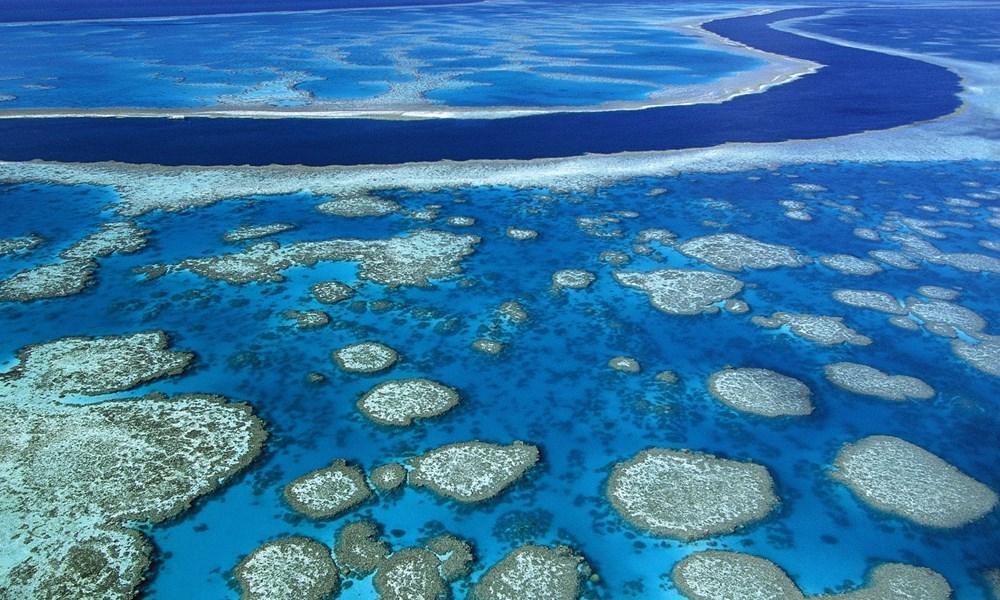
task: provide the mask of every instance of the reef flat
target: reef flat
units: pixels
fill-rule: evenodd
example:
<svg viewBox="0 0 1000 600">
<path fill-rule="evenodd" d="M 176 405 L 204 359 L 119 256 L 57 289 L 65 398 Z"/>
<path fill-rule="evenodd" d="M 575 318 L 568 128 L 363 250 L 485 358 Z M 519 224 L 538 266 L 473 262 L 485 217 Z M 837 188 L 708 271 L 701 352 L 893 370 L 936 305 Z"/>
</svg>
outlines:
<svg viewBox="0 0 1000 600">
<path fill-rule="evenodd" d="M 379 424 L 393 426 L 409 426 L 417 419 L 426 419 L 443 414 L 451 409 L 459 403 L 460 397 L 456 390 L 440 383 L 425 379 L 390 380 L 377 385 L 363 395 L 356 405 L 366 417 Z"/>
<path fill-rule="evenodd" d="M 131 388 L 187 364 L 192 356 L 165 350 L 166 340 L 160 333 L 105 338 L 72 338 L 36 346 L 21 353 L 21 365 L 3 375 L 0 384 L 0 410 L 5 415 L 0 426 L 0 471 L 4 473 L 1 506 L 7 518 L 0 520 L 0 534 L 15 558 L 0 573 L 0 588 L 17 597 L 131 598 L 143 580 L 153 553 L 150 545 L 139 531 L 129 528 L 136 522 L 162 522 L 186 510 L 195 499 L 212 491 L 252 461 L 260 451 L 266 435 L 262 423 L 246 405 L 230 403 L 218 396 L 188 394 L 171 397 L 156 395 L 77 406 L 62 405 L 59 401 L 77 394 L 101 395 Z M 161 359 L 160 364 L 152 360 L 145 371 L 125 368 L 142 365 L 145 357 Z"/>
<path fill-rule="evenodd" d="M 368 499 L 371 493 L 363 472 L 355 466 L 346 464 L 343 460 L 336 460 L 331 466 L 304 475 L 288 484 L 284 491 L 285 499 L 293 509 L 313 518 L 331 518 L 351 509 Z"/>
<path fill-rule="evenodd" d="M 490 499 L 502 492 L 523 476 L 539 459 L 538 447 L 517 441 L 509 445 L 503 445 L 474 441 L 453 444 L 434 449 L 409 461 L 411 468 L 408 478 L 410 484 L 417 487 L 426 487 L 438 494 L 462 502 L 479 502 Z"/>
<path fill-rule="evenodd" d="M 767 417 L 808 415 L 812 412 L 811 391 L 805 384 L 798 380 L 767 369 L 747 368 L 727 369 L 714 373 L 708 380 L 709 391 L 715 398 L 735 409 Z"/>
<path fill-rule="evenodd" d="M 581 580 L 590 575 L 590 568 L 584 559 L 568 547 L 551 548 L 532 545 L 525 545 L 515 550 L 487 571 L 473 589 L 472 596 L 475 600 L 515 600 L 519 598 L 549 598 L 553 600 L 571 600 L 580 597 Z"/>
<path fill-rule="evenodd" d="M 746 553 L 710 550 L 691 554 L 675 566 L 671 573 L 674 583 L 688 600 L 800 600 L 807 598 L 782 569 L 769 560 Z M 952 588 L 941 575 L 927 568 L 898 563 L 885 563 L 877 566 L 868 573 L 868 580 L 865 586 L 839 594 L 827 594 L 807 597 L 825 600 L 884 600 L 910 598 L 922 600 L 946 600 L 952 597 Z"/>
<path fill-rule="evenodd" d="M 749 269 L 770 269 L 780 267 L 800 267 L 811 262 L 808 258 L 803 256 L 794 249 L 787 246 L 762 242 L 744 235 L 727 233 L 695 238 L 677 246 L 678 251 L 722 270 L 737 272 Z"/>
<path fill-rule="evenodd" d="M 901 375 L 890 375 L 869 366 L 857 363 L 841 362 L 827 365 L 824 370 L 825 377 L 832 383 L 846 390 L 859 394 L 873 396 L 888 400 L 929 399 L 935 395 L 935 390 L 920 379 L 911 376 Z"/>
<path fill-rule="evenodd" d="M 870 436 L 852 444 L 846 444 L 838 453 L 831 476 L 849 487 L 856 496 L 873 507 L 911 520 L 927 527 L 949 528 L 960 527 L 978 519 L 994 509 L 998 501 L 996 492 L 965 474 L 949 463 L 918 446 L 892 436 Z"/>
<path fill-rule="evenodd" d="M 329 597 L 337 591 L 339 582 L 338 571 L 328 548 L 315 540 L 302 537 L 289 537 L 265 544 L 255 550 L 236 567 L 234 573 L 242 591 L 242 597 L 249 600 L 322 600 Z"/>
<path fill-rule="evenodd" d="M 417 286 L 430 286 L 430 280 L 443 278 L 459 273 L 461 260 L 472 252 L 479 239 L 475 236 L 461 236 L 445 232 L 421 230 L 402 237 L 379 241 L 356 240 L 330 240 L 322 242 L 301 242 L 283 247 L 274 242 L 263 242 L 250 246 L 241 252 L 206 258 L 187 259 L 173 265 L 155 264 L 143 268 L 142 273 L 153 278 L 180 271 L 189 271 L 203 277 L 239 284 L 254 282 L 279 282 L 283 280 L 281 272 L 295 265 L 311 265 L 325 261 L 348 261 L 360 263 L 359 277 L 390 286 L 412 285 Z"/>
<path fill-rule="evenodd" d="M 412 549 L 383 569 L 384 591 L 411 572 L 429 587 L 463 597 L 495 565 L 520 546 L 567 547 L 600 569 L 600 578 L 580 577 L 581 597 L 680 597 L 663 577 L 672 565 L 704 547 L 754 552 L 787 570 L 806 595 L 858 590 L 866 564 L 898 560 L 929 567 L 947 577 L 956 598 L 976 592 L 994 540 L 992 513 L 941 537 L 857 501 L 846 487 L 825 479 L 839 445 L 875 432 L 898 436 L 936 452 L 993 490 L 990 405 L 992 377 L 958 355 L 972 350 L 987 369 L 996 325 L 989 292 L 995 275 L 909 257 L 895 236 L 905 225 L 890 212 L 922 219 L 919 229 L 947 236 L 927 237 L 942 254 L 991 253 L 980 241 L 994 238 L 995 170 L 987 163 L 884 163 L 849 162 L 730 171 L 707 170 L 584 186 L 582 180 L 563 187 L 453 183 L 423 190 L 424 179 L 369 190 L 399 206 L 398 211 L 377 217 L 344 218 L 316 210 L 331 195 L 308 192 L 232 198 L 177 212 L 154 210 L 132 219 L 151 241 L 140 252 L 100 258 L 98 276 L 83 295 L 4 305 L 0 317 L 8 334 L 6 369 L 16 367 L 16 349 L 88 334 L 121 336 L 166 331 L 174 345 L 150 353 L 136 372 L 176 362 L 177 372 L 160 379 L 136 379 L 138 396 L 153 387 L 173 395 L 216 388 L 248 401 L 274 425 L 272 442 L 254 467 L 177 519 L 143 528 L 162 558 L 139 592 L 152 598 L 180 596 L 196 582 L 214 597 L 236 597 L 235 565 L 264 544 L 292 536 L 310 538 L 330 548 L 344 588 L 340 597 L 375 597 L 375 574 L 393 553 Z M 734 462 L 751 461 L 769 474 L 780 509 L 683 545 L 626 518 L 610 504 L 606 489 L 615 465 L 650 447 L 697 449 Z M 424 285 L 393 285 L 359 277 L 359 260 L 300 262 L 277 271 L 282 280 L 234 284 L 181 269 L 148 279 L 132 269 L 235 254 L 266 241 L 224 242 L 225 234 L 245 225 L 295 224 L 270 238 L 281 249 L 330 241 L 382 242 L 408 237 L 420 227 L 481 238 L 453 273 Z M 112 188 L 37 182 L 3 186 L 5 197 L 27 212 L 0 226 L 4 240 L 36 233 L 45 240 L 31 251 L 2 257 L 3 276 L 61 259 L 58 255 L 117 216 L 123 198 Z M 414 462 L 458 441 L 476 439 L 506 447 L 510 440 L 529 440 L 541 459 L 493 496 L 469 503 L 420 482 Z M 907 271 L 880 262 L 883 271 L 860 279 L 821 264 L 727 272 L 676 251 L 683 242 L 724 232 L 789 247 L 812 261 L 842 253 L 868 260 L 868 250 L 894 250 L 917 266 Z M 813 413 L 761 419 L 711 398 L 708 381 L 716 371 L 744 368 L 767 369 L 805 384 Z M 461 394 L 458 405 L 405 427 L 379 426 L 360 411 L 356 401 L 380 384 L 411 378 L 439 382 Z M 369 493 L 365 501 L 330 517 L 310 518 L 284 500 L 286 485 L 338 459 L 355 468 Z M 917 376 L 936 392 L 930 401 L 886 402 L 842 391 L 823 375 L 826 365 L 852 361 L 886 374 Z M 839 343 L 827 345 L 796 335 L 790 322 L 769 331 L 754 324 L 777 313 L 840 320 Z M 367 374 L 340 369 L 334 352 L 370 342 L 391 347 L 400 357 L 390 369 Z M 622 284 L 614 273 L 647 275 L 663 271 L 691 272 L 692 284 L 647 291 Z M 477 557 L 454 582 L 445 561 L 465 554 L 430 542 L 447 531 L 461 532 Z M 481 459 L 460 453 L 435 465 L 434 479 L 474 481 Z M 570 267 L 596 276 L 587 288 L 552 294 L 552 274 Z M 195 174 L 225 182 L 224 169 L 171 170 L 175 185 L 197 185 Z M 599 229 L 621 234 L 599 237 L 579 228 L 579 217 L 617 218 Z M 707 276 L 736 290 L 725 298 L 693 282 Z M 788 197 L 804 205 L 812 221 L 786 218 Z M 70 229 L 37 216 L 62 213 L 88 225 Z M 345 532 L 342 561 L 335 534 L 359 519 L 376 525 Z M 540 232 L 530 243 L 507 237 L 512 225 Z M 478 339 L 503 345 L 502 353 L 485 355 L 472 347 Z M 317 169 L 350 187 L 353 170 Z M 274 168 L 267 189 L 297 169 Z M 66 404 L 94 403 L 102 397 L 72 394 Z M 100 366 L 73 380 L 102 382 Z M 476 220 L 463 230 L 447 223 L 453 216 Z M 860 226 L 871 227 L 878 239 L 856 237 Z M 359 167 L 372 186 L 383 177 Z M 428 166 L 458 172 L 472 165 Z M 872 340 L 865 346 L 844 341 L 857 336 Z M 681 312 L 658 311 L 656 300 Z M 756 390 L 736 400 L 755 403 Z M 778 405 L 798 396 L 773 396 Z M 500 173 L 483 169 L 484 182 Z"/>
<path fill-rule="evenodd" d="M 785 326 L 795 335 L 804 339 L 824 345 L 849 344 L 853 345 L 866 346 L 873 342 L 870 338 L 859 333 L 844 323 L 842 317 L 805 314 L 797 314 L 782 312 L 775 312 L 770 317 L 756 316 L 752 318 L 752 322 L 760 327 L 768 329 L 777 329 Z"/>
<path fill-rule="evenodd" d="M 675 315 L 693 315 L 719 312 L 718 303 L 731 298 L 743 289 L 743 283 L 732 276 L 702 271 L 672 270 L 658 270 L 646 273 L 634 272 L 615 272 L 614 277 L 622 286 L 641 290 L 647 294 L 652 305 L 660 311 Z"/>
<path fill-rule="evenodd" d="M 730 532 L 766 517 L 780 503 L 773 489 L 773 480 L 765 467 L 753 463 L 733 461 L 706 454 L 663 449 L 651 449 L 615 466 L 607 483 L 607 496 L 612 505 L 624 519 L 637 527 L 659 535 L 687 541 Z"/>
</svg>

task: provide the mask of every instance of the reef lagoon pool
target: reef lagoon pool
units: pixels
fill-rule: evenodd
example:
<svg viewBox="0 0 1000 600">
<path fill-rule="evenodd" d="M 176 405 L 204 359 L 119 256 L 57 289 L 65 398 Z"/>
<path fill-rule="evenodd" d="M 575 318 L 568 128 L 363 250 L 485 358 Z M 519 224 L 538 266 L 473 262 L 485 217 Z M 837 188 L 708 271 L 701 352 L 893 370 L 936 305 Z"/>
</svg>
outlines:
<svg viewBox="0 0 1000 600">
<path fill-rule="evenodd" d="M 1000 306 L 1000 159 L 996 39 L 978 25 L 998 7 L 908 9 L 846 5 L 780 9 L 749 4 L 565 3 L 535 0 L 434 6 L 193 15 L 168 3 L 139 15 L 41 19 L 0 24 L 19 47 L 1 62 L 0 132 L 0 598 L 374 599 L 987 600 L 1000 598 Z"/>
</svg>

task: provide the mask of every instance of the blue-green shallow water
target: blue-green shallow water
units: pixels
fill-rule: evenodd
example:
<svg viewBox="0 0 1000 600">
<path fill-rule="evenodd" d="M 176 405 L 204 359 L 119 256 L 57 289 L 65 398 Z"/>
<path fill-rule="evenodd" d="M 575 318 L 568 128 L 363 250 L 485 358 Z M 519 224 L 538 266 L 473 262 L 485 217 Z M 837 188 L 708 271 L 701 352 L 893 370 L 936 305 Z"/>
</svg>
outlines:
<svg viewBox="0 0 1000 600">
<path fill-rule="evenodd" d="M 217 392 L 252 404 L 272 431 L 265 455 L 243 475 L 175 521 L 148 529 L 160 557 L 145 593 L 150 598 L 236 598 L 228 576 L 234 564 L 264 540 L 299 532 L 329 543 L 340 525 L 366 515 L 380 522 L 397 548 L 409 545 L 442 528 L 473 540 L 480 560 L 472 581 L 514 546 L 528 540 L 573 543 L 603 577 L 594 598 L 678 598 L 666 575 L 677 560 L 695 550 L 713 546 L 748 551 L 770 558 L 786 569 L 808 594 L 860 582 L 869 566 L 883 560 L 903 561 L 931 567 L 947 577 L 959 600 L 987 598 L 973 574 L 1000 559 L 1000 516 L 996 513 L 957 531 L 932 531 L 868 509 L 823 473 L 841 444 L 874 433 L 897 435 L 936 453 L 994 489 L 1000 489 L 997 382 L 953 357 L 945 338 L 893 328 L 882 314 L 840 305 L 829 296 L 838 287 L 886 290 L 903 299 L 925 283 L 962 289 L 958 302 L 989 320 L 988 333 L 1000 334 L 996 277 L 925 264 L 915 272 L 890 269 L 871 277 L 847 277 L 821 266 L 740 273 L 751 314 L 672 317 L 654 310 L 643 294 L 618 286 L 598 254 L 611 248 L 628 252 L 635 233 L 649 227 L 669 228 L 683 239 L 716 231 L 704 219 L 764 241 L 789 244 L 812 256 L 840 252 L 856 254 L 891 244 L 867 242 L 850 234 L 855 226 L 878 226 L 886 212 L 974 222 L 976 229 L 945 228 L 948 239 L 933 242 L 944 250 L 989 253 L 976 242 L 997 237 L 981 207 L 966 215 L 948 213 L 941 200 L 998 188 L 996 163 L 925 163 L 913 165 L 810 165 L 773 170 L 632 180 L 591 194 L 488 188 L 386 194 L 410 208 L 442 203 L 440 220 L 425 226 L 397 216 L 351 220 L 322 215 L 311 208 L 325 198 L 303 195 L 235 200 L 178 214 L 153 213 L 137 221 L 154 232 L 144 252 L 103 260 L 95 288 L 69 299 L 0 306 L 0 361 L 9 366 L 18 347 L 67 335 L 120 333 L 159 328 L 170 333 L 175 347 L 197 352 L 196 366 L 188 374 L 137 390 Z M 391 300 L 396 307 L 383 313 L 314 303 L 307 287 L 333 277 L 357 285 L 355 265 L 336 263 L 288 270 L 284 284 L 233 286 L 180 273 L 141 284 L 131 267 L 233 250 L 220 236 L 240 224 L 281 222 L 300 228 L 273 238 L 282 242 L 350 236 L 383 237 L 424 226 L 480 234 L 484 240 L 463 266 L 472 288 L 450 279 L 428 289 L 389 290 L 371 283 L 360 285 L 356 301 Z M 689 448 L 766 464 L 776 479 L 783 507 L 768 520 L 728 536 L 687 544 L 652 537 L 626 526 L 604 500 L 603 486 L 612 464 L 650 446 Z M 474 438 L 505 443 L 519 438 L 542 446 L 543 462 L 530 476 L 487 505 L 463 507 L 416 489 L 376 500 L 337 520 L 321 523 L 298 517 L 281 502 L 280 491 L 289 480 L 340 457 L 367 468 L 450 442 Z M 0 187 L 0 238 L 36 232 L 52 240 L 30 256 L 0 259 L 0 276 L 49 258 L 114 214 L 106 210 L 114 195 L 109 189 L 31 184 Z M 770 367 L 808 382 L 817 410 L 807 418 L 768 420 L 734 412 L 708 397 L 703 381 L 724 365 Z M 443 416 L 403 431 L 376 426 L 362 418 L 353 406 L 357 396 L 378 381 L 408 376 L 428 376 L 461 389 L 463 404 Z M 850 359 L 893 372 L 918 375 L 940 392 L 929 402 L 891 403 L 838 391 L 822 377 L 823 364 Z M 869 347 L 825 347 L 750 324 L 750 316 L 779 310 L 846 316 L 846 323 L 875 340 Z M 376 339 L 401 351 L 403 362 L 383 376 L 341 374 L 329 358 L 331 350 L 361 339 Z M 502 332 L 508 350 L 494 359 L 469 349 L 501 301 L 519 299 L 532 317 L 529 324 Z M 621 220 L 622 238 L 591 238 L 576 228 L 575 217 L 635 209 L 642 217 Z M 555 295 L 548 290 L 553 271 L 580 267 L 598 273 L 592 288 Z M 279 317 L 284 309 L 323 308 L 335 319 L 329 327 L 300 333 Z M 703 266 L 661 246 L 652 256 L 636 256 L 626 270 Z M 810 205 L 815 220 L 804 224 L 784 218 L 780 199 L 799 199 Z M 623 375 L 605 367 L 610 356 L 634 355 L 645 367 L 640 375 Z M 535 242 L 515 242 L 502 234 L 511 225 L 536 228 L 542 236 Z M 819 200 L 854 205 L 865 217 L 849 220 Z M 676 370 L 683 382 L 667 388 L 652 379 L 662 369 Z M 472 228 L 449 228 L 443 220 L 455 214 L 477 218 Z M 373 598 L 368 581 L 345 590 L 343 598 Z M 830 190 L 806 195 L 792 189 L 792 183 L 821 184 Z M 307 384 L 309 370 L 327 374 L 327 384 Z M 943 206 L 936 216 L 916 209 L 922 203 Z M 671 193 L 650 198 L 648 190 L 663 187 Z"/>
<path fill-rule="evenodd" d="M 6 51 L 0 54 L 0 110 L 58 108 L 186 108 L 232 106 L 292 106 L 377 100 L 373 106 L 435 103 L 451 106 L 572 106 L 641 100 L 675 86 L 704 83 L 764 66 L 764 60 L 709 47 L 696 37 L 669 29 L 670 21 L 732 11 L 740 4 L 589 4 L 568 10 L 556 3 L 532 1 L 360 10 L 178 17 L 167 19 L 119 19 L 0 25 Z M 658 72 L 634 71 L 635 82 L 608 80 L 605 71 L 622 66 L 676 68 L 669 79 Z M 583 66 L 575 81 L 553 76 L 546 66 Z M 421 79 L 418 91 L 390 92 L 389 83 Z M 613 22 L 605 18 L 609 11 L 616 13 Z"/>
</svg>

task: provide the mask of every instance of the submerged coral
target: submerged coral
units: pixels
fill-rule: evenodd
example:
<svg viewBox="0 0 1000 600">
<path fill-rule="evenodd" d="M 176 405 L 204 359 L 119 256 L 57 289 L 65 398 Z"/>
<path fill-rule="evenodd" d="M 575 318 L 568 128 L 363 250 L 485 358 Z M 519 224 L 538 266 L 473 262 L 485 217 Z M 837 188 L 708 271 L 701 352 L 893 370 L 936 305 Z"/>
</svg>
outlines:
<svg viewBox="0 0 1000 600">
<path fill-rule="evenodd" d="M 768 369 L 754 368 L 740 368 L 738 369 L 725 369 L 715 373 L 708 379 L 708 389 L 714 397 L 735 409 L 769 417 L 809 415 L 812 411 L 811 392 L 807 386 L 799 380 Z"/>
<path fill-rule="evenodd" d="M 345 371 L 359 373 L 376 373 L 391 368 L 399 358 L 396 351 L 388 346 L 377 342 L 360 342 L 337 350 L 333 353 L 333 357 L 338 366 Z"/>
<path fill-rule="evenodd" d="M 783 312 L 775 312 L 770 317 L 756 316 L 751 319 L 754 324 L 767 329 L 776 329 L 786 326 L 796 336 L 824 345 L 848 344 L 865 346 L 871 344 L 872 340 L 866 336 L 860 334 L 845 324 L 842 317 L 807 314 L 799 314 Z"/>
<path fill-rule="evenodd" d="M 802 600 L 806 597 L 783 570 L 771 561 L 761 557 L 740 552 L 708 550 L 691 554 L 675 565 L 671 573 L 672 579 L 682 594 L 690 600 Z M 929 569 L 901 563 L 883 563 L 869 571 L 866 586 L 842 593 L 809 597 L 818 600 L 899 600 L 908 599 L 931 600 L 949 600 L 953 591 L 943 576 Z"/>
<path fill-rule="evenodd" d="M 581 582 L 591 571 L 584 558 L 566 546 L 549 547 L 533 545 L 525 545 L 516 549 L 489 569 L 474 587 L 471 597 L 476 600 L 518 600 L 526 598 L 534 598 L 552 600 L 573 600 L 580 597 Z"/>
<path fill-rule="evenodd" d="M 304 475 L 289 483 L 284 490 L 284 498 L 293 509 L 314 518 L 324 519 L 334 517 L 353 508 L 368 499 L 371 493 L 364 475 L 360 468 L 348 464 L 342 460 L 336 460 L 329 466 Z"/>
<path fill-rule="evenodd" d="M 472 441 L 446 445 L 409 460 L 412 469 L 409 474 L 409 483 L 414 486 L 428 488 L 438 494 L 463 502 L 477 502 L 493 498 L 523 476 L 539 459 L 538 447 L 518 441 L 508 445 Z"/>
<path fill-rule="evenodd" d="M 852 444 L 845 444 L 837 454 L 832 475 L 837 480 L 847 485 L 856 496 L 873 507 L 911 520 L 924 526 L 944 528 L 959 527 L 982 517 L 996 506 L 998 498 L 995 492 L 937 456 L 920 447 L 895 437 L 878 435 L 867 437 Z"/>
<path fill-rule="evenodd" d="M 379 424 L 394 426 L 410 426 L 415 419 L 426 419 L 443 414 L 458 404 L 460 397 L 457 391 L 440 383 L 426 379 L 406 379 L 386 381 L 377 385 L 363 395 L 357 405 L 364 415 Z"/>
<path fill-rule="evenodd" d="M 358 277 L 391 287 L 404 286 L 429 286 L 431 280 L 445 278 L 459 273 L 462 259 L 472 253 L 480 240 L 477 236 L 459 235 L 439 231 L 419 230 L 405 235 L 383 240 L 342 239 L 299 242 L 283 246 L 273 242 L 260 242 L 236 253 L 200 258 L 189 258 L 174 264 L 154 264 L 140 269 L 149 277 L 157 277 L 170 272 L 189 271 L 203 277 L 239 284 L 254 282 L 278 282 L 284 279 L 282 272 L 294 266 L 310 266 L 320 262 L 356 262 L 361 265 Z"/>
<path fill-rule="evenodd" d="M 719 269 L 736 272 L 748 269 L 769 269 L 779 267 L 802 267 L 812 260 L 788 246 L 765 243 L 740 234 L 725 233 L 705 236 L 692 239 L 677 246 L 677 250 L 686 255 L 697 259 Z"/>
<path fill-rule="evenodd" d="M 850 362 L 838 362 L 826 366 L 823 372 L 829 381 L 839 387 L 858 394 L 874 396 L 888 400 L 927 399 L 932 398 L 935 394 L 934 389 L 923 381 L 915 377 L 902 375 L 889 375 L 871 366 Z"/>
<path fill-rule="evenodd" d="M 632 458 L 615 466 L 607 483 L 607 496 L 612 505 L 624 519 L 637 527 L 655 534 L 688 541 L 730 532 L 767 516 L 780 503 L 774 492 L 774 483 L 767 469 L 761 465 L 719 458 L 713 455 L 666 449 L 652 449 L 641 452 Z"/>
<path fill-rule="evenodd" d="M 693 315 L 719 312 L 716 304 L 732 297 L 743 289 L 743 283 L 732 276 L 702 271 L 669 269 L 646 272 L 616 272 L 613 277 L 623 286 L 638 289 L 648 294 L 651 304 L 657 309 L 669 314 L 680 315 Z"/>
<path fill-rule="evenodd" d="M 234 573 L 245 600 L 324 600 L 336 592 L 339 586 L 339 574 L 329 549 L 325 545 L 310 538 L 295 536 L 266 543 L 255 550 L 236 566 Z"/>
</svg>

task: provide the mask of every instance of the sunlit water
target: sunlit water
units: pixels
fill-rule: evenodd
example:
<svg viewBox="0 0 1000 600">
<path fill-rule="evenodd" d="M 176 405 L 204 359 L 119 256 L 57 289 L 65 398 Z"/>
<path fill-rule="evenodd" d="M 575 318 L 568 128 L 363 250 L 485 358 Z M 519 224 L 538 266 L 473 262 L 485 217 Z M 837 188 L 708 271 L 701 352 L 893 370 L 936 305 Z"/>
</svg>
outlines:
<svg viewBox="0 0 1000 600">
<path fill-rule="evenodd" d="M 0 360 L 9 367 L 18 347 L 67 335 L 101 335 L 163 328 L 175 346 L 198 354 L 193 370 L 137 391 L 210 391 L 251 403 L 272 432 L 265 453 L 246 473 L 175 521 L 149 528 L 159 558 L 145 594 L 151 598 L 236 598 L 230 574 L 238 560 L 267 539 L 299 533 L 330 543 L 340 525 L 367 515 L 382 524 L 395 548 L 411 545 L 443 529 L 472 540 L 480 561 L 471 581 L 515 546 L 528 541 L 570 543 L 583 553 L 603 579 L 589 594 L 606 598 L 678 598 L 667 575 L 677 559 L 712 546 L 751 552 L 776 561 L 810 594 L 861 581 L 868 567 L 883 560 L 925 565 L 945 575 L 961 600 L 987 598 L 974 577 L 977 569 L 996 564 L 1000 527 L 998 513 L 957 531 L 934 531 L 874 512 L 825 474 L 840 444 L 871 434 L 897 435 L 927 448 L 994 489 L 1000 489 L 996 380 L 953 357 L 946 338 L 891 327 L 883 314 L 838 304 L 829 294 L 840 287 L 884 290 L 904 299 L 925 283 L 959 289 L 958 303 L 980 313 L 990 324 L 986 333 L 999 334 L 995 274 L 971 274 L 929 263 L 912 272 L 890 268 L 869 278 L 846 276 L 819 265 L 740 273 L 751 313 L 680 317 L 656 312 L 642 293 L 618 286 L 599 253 L 616 249 L 633 255 L 625 270 L 709 267 L 656 243 L 652 255 L 635 254 L 631 241 L 642 228 L 667 228 L 683 239 L 723 230 L 792 246 L 813 257 L 895 246 L 852 236 L 854 227 L 877 227 L 890 210 L 920 218 L 968 221 L 973 229 L 942 228 L 948 239 L 931 241 L 944 251 L 990 253 L 977 242 L 998 237 L 985 206 L 998 205 L 996 165 L 975 163 L 809 165 L 757 171 L 632 180 L 590 193 L 480 188 L 383 194 L 414 210 L 433 203 L 444 206 L 435 223 L 417 223 L 401 215 L 356 219 L 325 216 L 312 208 L 326 198 L 309 195 L 233 199 L 183 213 L 151 213 L 136 221 L 152 231 L 150 246 L 138 254 L 102 259 L 97 286 L 73 298 L 0 306 Z M 687 544 L 656 538 L 627 526 L 605 501 L 603 487 L 612 464 L 650 446 L 694 449 L 765 464 L 775 477 L 782 508 L 764 522 L 726 536 Z M 355 264 L 333 263 L 287 270 L 285 283 L 236 286 L 178 273 L 141 283 L 132 267 L 234 251 L 221 235 L 240 224 L 294 223 L 298 229 L 271 238 L 282 243 L 343 237 L 382 238 L 423 227 L 483 236 L 460 276 L 425 289 L 390 289 L 357 280 Z M 475 438 L 505 443 L 518 438 L 541 446 L 543 461 L 529 476 L 490 503 L 464 507 L 415 489 L 375 500 L 340 518 L 322 523 L 298 516 L 282 503 L 281 490 L 293 478 L 343 457 L 369 468 L 447 443 Z M 0 187 L 0 238 L 37 233 L 49 240 L 30 255 L 0 258 L 0 276 L 47 261 L 112 215 L 113 191 L 99 187 L 25 184 Z M 704 380 L 724 365 L 768 367 L 801 379 L 814 391 L 812 416 L 770 420 L 735 412 L 709 397 Z M 447 414 L 404 430 L 380 427 L 364 419 L 353 405 L 360 394 L 379 381 L 410 376 L 430 377 L 460 389 L 463 403 Z M 837 360 L 856 360 L 890 372 L 917 375 L 938 390 L 933 400 L 895 403 L 849 394 L 825 382 L 822 366 Z M 845 316 L 847 324 L 875 340 L 871 346 L 823 346 L 751 324 L 750 317 L 779 310 Z M 365 376 L 340 373 L 330 358 L 331 350 L 368 338 L 398 349 L 403 361 L 385 374 Z M 621 230 L 619 237 L 592 237 L 579 230 L 576 217 L 635 210 L 640 216 L 609 226 Z M 353 302 L 321 306 L 309 296 L 309 285 L 336 278 L 359 288 Z M 551 292 L 551 274 L 563 268 L 583 268 L 598 274 L 590 289 Z M 329 327 L 300 332 L 280 316 L 286 309 L 325 309 L 334 320 Z M 489 330 L 495 308 L 508 299 L 521 302 L 532 318 L 525 325 Z M 785 218 L 779 199 L 806 202 L 814 220 L 803 223 Z M 605 365 L 615 355 L 634 356 L 644 367 L 639 375 L 619 374 Z M 477 353 L 469 344 L 487 336 L 509 345 L 497 358 Z M 538 229 L 538 240 L 519 243 L 502 234 L 510 225 Z M 945 197 L 968 198 L 978 196 L 985 207 L 949 212 Z M 372 598 L 370 582 L 361 580 L 342 593 L 344 598 Z M 661 369 L 675 370 L 682 382 L 671 387 L 653 379 Z M 448 227 L 445 218 L 458 215 L 477 219 L 473 227 Z M 828 191 L 797 192 L 794 183 L 822 184 Z M 855 218 L 824 201 L 857 207 L 864 216 Z M 324 385 L 305 381 L 311 370 L 327 375 Z M 391 301 L 394 308 L 375 313 L 370 302 Z"/>
</svg>

